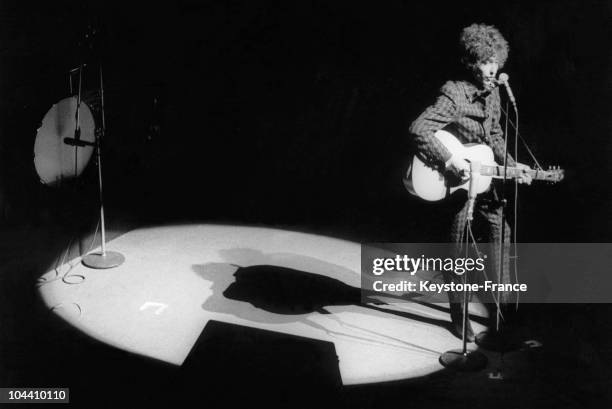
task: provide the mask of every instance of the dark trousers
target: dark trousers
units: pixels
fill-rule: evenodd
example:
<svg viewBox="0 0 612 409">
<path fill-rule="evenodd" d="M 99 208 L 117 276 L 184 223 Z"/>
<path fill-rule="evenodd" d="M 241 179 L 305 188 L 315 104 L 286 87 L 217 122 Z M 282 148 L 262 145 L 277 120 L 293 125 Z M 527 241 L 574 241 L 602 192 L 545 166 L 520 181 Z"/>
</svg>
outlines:
<svg viewBox="0 0 612 409">
<path fill-rule="evenodd" d="M 477 277 L 467 275 L 467 282 L 474 282 L 480 281 L 485 278 L 496 283 L 511 283 L 510 258 L 511 228 L 505 219 L 504 240 L 503 250 L 500 245 L 502 234 L 502 225 L 501 227 L 503 205 L 498 199 L 494 189 L 484 193 L 477 198 L 474 206 L 473 217 L 471 228 L 474 239 L 483 244 L 478 247 L 487 255 L 485 276 Z M 451 227 L 448 241 L 455 244 L 453 257 L 461 257 L 465 255 L 466 227 L 468 206 L 467 199 L 463 197 L 451 203 Z M 502 305 L 510 303 L 512 298 L 509 292 L 496 292 L 494 295 Z M 449 302 L 454 303 L 460 303 L 463 298 L 462 294 L 456 293 L 449 293 Z M 463 278 L 453 273 L 445 274 L 445 281 L 462 282 Z M 493 303 L 493 294 L 487 294 L 486 300 Z M 503 259 L 502 267 L 500 270 L 500 259 Z M 495 305 L 491 304 L 489 309 L 494 309 Z"/>
</svg>

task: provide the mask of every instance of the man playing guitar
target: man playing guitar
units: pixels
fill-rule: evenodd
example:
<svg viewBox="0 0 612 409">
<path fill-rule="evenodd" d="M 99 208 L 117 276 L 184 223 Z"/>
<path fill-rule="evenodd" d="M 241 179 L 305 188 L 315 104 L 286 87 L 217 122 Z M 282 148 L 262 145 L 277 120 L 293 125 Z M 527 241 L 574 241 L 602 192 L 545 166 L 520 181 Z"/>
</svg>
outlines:
<svg viewBox="0 0 612 409">
<path fill-rule="evenodd" d="M 442 129 L 451 133 L 463 144 L 471 143 L 484 144 L 490 147 L 498 164 L 504 164 L 504 138 L 500 122 L 501 112 L 497 73 L 508 58 L 508 44 L 496 27 L 480 24 L 473 24 L 463 29 L 460 40 L 465 78 L 447 82 L 442 86 L 435 102 L 424 110 L 412 124 L 409 129 L 418 156 L 432 168 L 455 177 L 462 183 L 469 179 L 470 164 L 462 157 L 455 155 L 434 135 Z M 503 205 L 494 183 L 488 190 L 477 197 L 473 210 L 473 228 L 479 231 L 488 243 L 499 243 L 502 235 L 502 219 Z M 468 209 L 468 201 L 463 201 L 454 209 L 448 239 L 452 243 L 463 243 Z M 462 294 L 449 293 L 452 323 L 455 335 L 462 337 L 463 314 L 461 306 Z M 499 254 L 493 255 L 490 265 L 494 267 L 497 281 L 501 283 L 510 283 L 509 253 L 503 250 L 503 269 L 499 272 Z M 520 183 L 530 184 L 532 179 L 528 171 L 529 167 L 516 162 L 508 155 L 507 166 L 527 170 L 517 178 Z M 507 223 L 504 232 L 504 243 L 510 243 L 511 231 Z M 469 319 L 466 338 L 471 342 L 475 338 Z M 444 278 L 448 281 L 460 280 L 458 276 L 451 274 Z M 505 301 L 502 294 L 500 304 Z"/>
</svg>

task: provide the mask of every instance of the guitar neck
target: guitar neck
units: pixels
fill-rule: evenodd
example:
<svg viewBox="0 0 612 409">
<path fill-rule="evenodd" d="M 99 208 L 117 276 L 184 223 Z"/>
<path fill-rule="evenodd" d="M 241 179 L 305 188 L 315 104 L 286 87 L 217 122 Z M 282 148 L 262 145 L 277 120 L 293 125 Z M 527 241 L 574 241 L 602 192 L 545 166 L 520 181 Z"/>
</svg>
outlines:
<svg viewBox="0 0 612 409">
<path fill-rule="evenodd" d="M 523 171 L 515 167 L 508 167 L 504 170 L 504 166 L 494 165 L 482 165 L 480 171 L 481 174 L 485 176 L 490 176 L 498 178 L 503 178 L 505 173 L 506 178 L 516 178 L 523 174 Z"/>
<path fill-rule="evenodd" d="M 507 167 L 504 171 L 504 166 L 496 165 L 482 165 L 481 168 L 480 173 L 485 176 L 491 176 L 495 178 L 504 178 L 504 172 L 507 179 L 512 179 L 517 178 L 526 173 L 530 175 L 533 180 L 547 180 L 552 181 L 558 179 L 558 175 L 555 171 L 533 170 L 531 169 L 527 170 L 514 167 Z"/>
</svg>

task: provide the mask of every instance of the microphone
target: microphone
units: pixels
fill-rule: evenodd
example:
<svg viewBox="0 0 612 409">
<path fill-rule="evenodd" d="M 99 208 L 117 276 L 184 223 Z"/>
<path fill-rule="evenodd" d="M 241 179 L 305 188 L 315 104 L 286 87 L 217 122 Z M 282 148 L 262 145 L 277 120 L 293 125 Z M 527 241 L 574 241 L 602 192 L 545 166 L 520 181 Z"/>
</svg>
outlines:
<svg viewBox="0 0 612 409">
<path fill-rule="evenodd" d="M 94 146 L 94 143 L 93 143 L 83 140 L 75 138 L 64 138 L 64 143 L 71 146 L 81 147 L 90 146 Z"/>
<path fill-rule="evenodd" d="M 498 83 L 500 83 L 504 85 L 506 89 L 508 97 L 516 110 L 516 101 L 509 84 L 509 78 L 508 74 L 504 73 L 500 73 L 499 76 Z"/>
<path fill-rule="evenodd" d="M 64 138 L 64 143 L 70 146 L 81 147 L 90 146 L 94 146 L 94 143 L 89 142 L 80 138 L 81 134 L 81 130 L 82 129 L 78 128 L 75 130 L 75 134 L 74 138 L 67 138 L 69 137 Z"/>
<path fill-rule="evenodd" d="M 71 73 L 75 72 L 87 66 L 87 64 L 83 64 L 80 66 L 69 70 L 70 74 Z"/>
</svg>

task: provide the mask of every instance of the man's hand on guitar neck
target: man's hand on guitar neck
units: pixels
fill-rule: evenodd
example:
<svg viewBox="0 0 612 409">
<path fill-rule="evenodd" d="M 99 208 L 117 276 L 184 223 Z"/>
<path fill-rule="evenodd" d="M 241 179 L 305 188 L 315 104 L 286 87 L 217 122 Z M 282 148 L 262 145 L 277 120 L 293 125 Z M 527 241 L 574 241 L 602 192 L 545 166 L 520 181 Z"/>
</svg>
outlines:
<svg viewBox="0 0 612 409">
<path fill-rule="evenodd" d="M 519 184 L 523 184 L 530 185 L 532 182 L 532 176 L 527 172 L 522 172 L 522 174 L 517 180 Z M 520 163 L 516 162 L 516 168 L 527 171 L 531 171 L 531 168 L 527 165 Z"/>
</svg>

